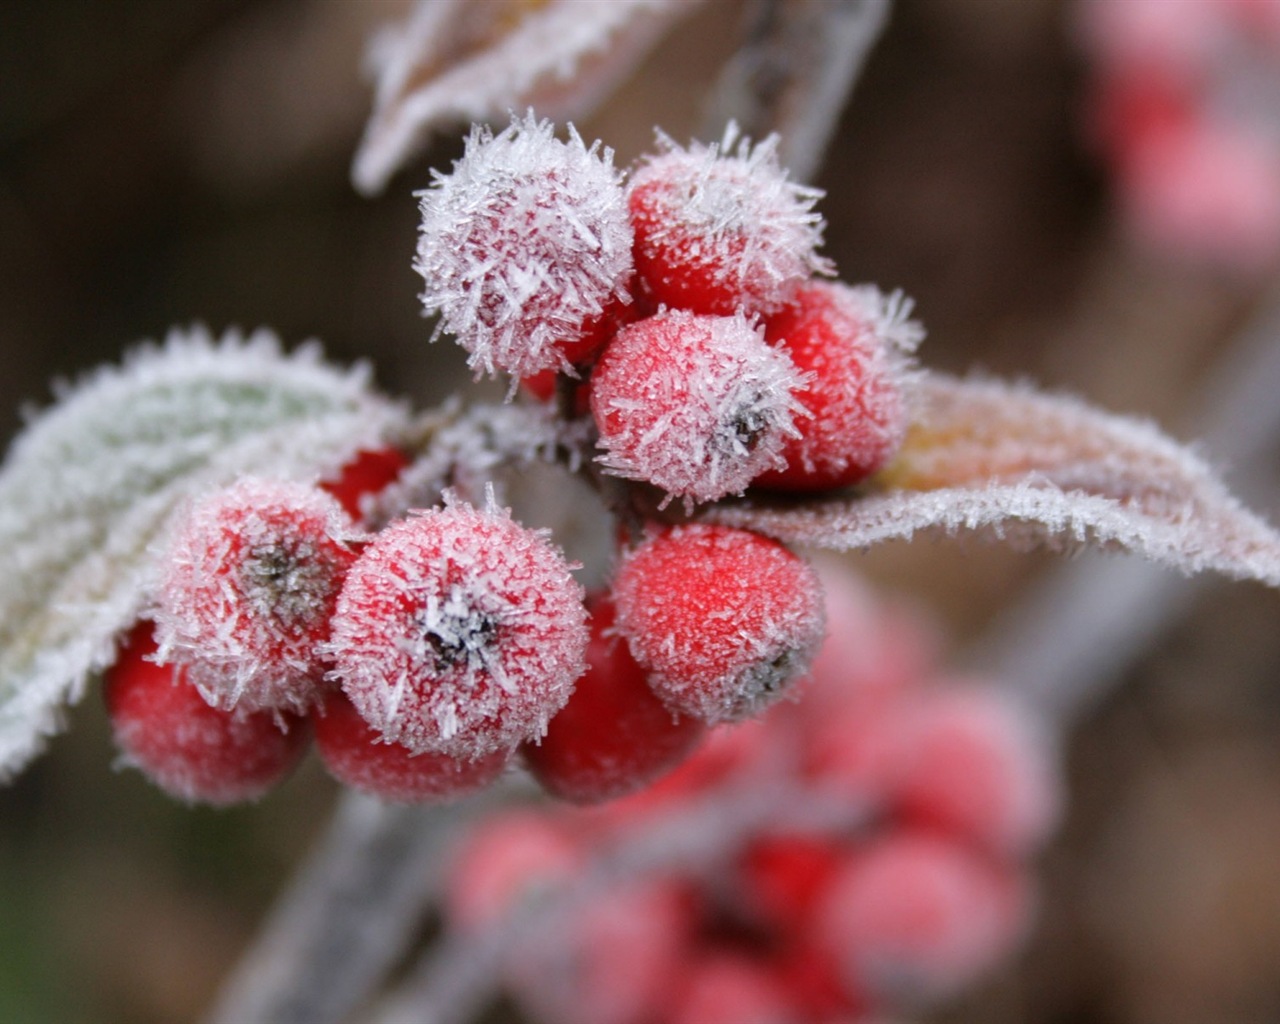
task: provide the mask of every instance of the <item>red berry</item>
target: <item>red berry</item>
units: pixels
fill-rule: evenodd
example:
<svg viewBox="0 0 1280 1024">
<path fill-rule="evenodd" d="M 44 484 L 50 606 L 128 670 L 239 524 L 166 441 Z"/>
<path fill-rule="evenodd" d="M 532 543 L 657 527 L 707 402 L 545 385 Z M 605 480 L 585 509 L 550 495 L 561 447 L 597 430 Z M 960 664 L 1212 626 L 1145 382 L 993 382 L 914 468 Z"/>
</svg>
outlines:
<svg viewBox="0 0 1280 1024">
<path fill-rule="evenodd" d="M 741 954 L 727 952 L 711 952 L 686 967 L 686 978 L 674 1001 L 674 1005 L 664 1020 L 671 1024 L 800 1024 L 804 1015 L 780 977 L 765 964 Z"/>
<path fill-rule="evenodd" d="M 115 740 L 127 761 L 170 795 L 189 802 L 228 805 L 261 797 L 292 770 L 305 751 L 309 735 L 306 720 L 280 712 L 223 711 L 209 705 L 190 681 L 182 666 L 160 665 L 151 660 L 157 650 L 151 622 L 141 622 L 130 634 L 104 679 L 104 696 Z"/>
<path fill-rule="evenodd" d="M 321 481 L 319 487 L 336 498 L 353 521 L 360 521 L 363 517 L 363 500 L 368 496 L 376 495 L 395 481 L 409 464 L 408 458 L 398 449 L 389 448 L 361 450 L 342 468 L 336 478 Z"/>
<path fill-rule="evenodd" d="M 522 377 L 586 360 L 611 334 L 613 303 L 628 301 L 626 286 L 632 273 L 631 233 L 619 174 L 612 167 L 612 151 L 587 148 L 571 128 L 569 142 L 557 141 L 550 122 L 537 122 L 531 114 L 494 136 L 487 128 L 475 127 L 450 175 L 437 174 L 431 187 L 419 193 L 422 221 L 415 268 L 424 278 L 423 306 L 470 354 L 469 364 L 478 371 L 505 370 Z"/>
<path fill-rule="evenodd" d="M 823 220 L 812 208 L 822 193 L 791 182 L 778 164 L 776 135 L 753 147 L 731 127 L 720 145 L 693 144 L 687 151 L 660 136 L 663 152 L 649 159 L 633 173 L 627 197 L 635 237 L 635 270 L 656 302 L 704 314 L 767 313 L 781 306 L 791 288 L 816 272 L 826 272 L 829 265 L 815 253 L 822 240 Z"/>
<path fill-rule="evenodd" d="M 765 470 L 755 482 L 763 486 L 806 491 L 830 489 L 854 483 L 881 469 L 901 445 L 908 422 L 903 386 L 907 357 L 923 335 L 917 324 L 905 318 L 910 305 L 898 295 L 885 296 L 872 286 L 853 288 L 836 282 L 810 282 L 799 289 L 788 305 L 766 322 L 766 338 L 787 354 L 797 368 L 810 376 L 809 387 L 796 396 L 808 415 L 797 419 L 798 435 L 786 438 L 782 451 L 785 467 Z"/>
<path fill-rule="evenodd" d="M 855 856 L 832 880 L 823 900 L 816 932 L 819 942 L 834 956 L 854 993 L 866 991 L 882 998 L 934 999 L 950 995 L 998 963 L 1020 938 L 1029 911 L 1027 893 L 1012 869 L 994 864 L 961 845 L 936 836 L 904 831 L 883 836 Z"/>
<path fill-rule="evenodd" d="M 579 803 L 602 802 L 637 790 L 679 763 L 703 737 L 706 728 L 698 719 L 674 714 L 656 697 L 622 639 L 613 632 L 615 610 L 610 599 L 600 598 L 589 603 L 591 639 L 586 651 L 587 671 L 578 681 L 566 706 L 552 718 L 541 741 L 523 745 L 524 762 L 543 788 L 557 797 Z"/>
<path fill-rule="evenodd" d="M 754 915 L 773 928 L 800 935 L 809 923 L 809 918 L 830 877 L 844 859 L 837 843 L 827 837 L 789 834 L 785 835 L 763 835 L 753 840 L 743 856 L 739 871 L 744 890 L 743 901 Z"/>
<path fill-rule="evenodd" d="M 211 704 L 226 709 L 285 708 L 302 714 L 315 702 L 324 669 L 319 648 L 327 638 L 342 579 L 357 555 L 349 543 L 354 525 L 334 497 L 306 484 L 246 478 L 193 504 L 179 523 L 171 541 L 157 598 L 156 629 L 161 658 L 187 664 L 191 679 Z"/>
<path fill-rule="evenodd" d="M 712 525 L 691 524 L 662 533 L 631 553 L 619 568 L 614 588 L 619 630 L 627 638 L 633 657 L 649 673 L 651 686 L 672 709 L 713 722 L 747 718 L 781 697 L 790 683 L 805 672 L 825 633 L 821 587 L 813 568 L 778 542 L 750 532 Z"/>
<path fill-rule="evenodd" d="M 399 742 L 412 751 L 444 754 L 465 760 L 476 759 L 543 734 L 550 718 L 564 705 L 583 667 L 588 636 L 581 591 L 561 553 L 538 531 L 527 529 L 496 508 L 480 511 L 454 498 L 446 505 L 392 524 L 371 541 L 350 571 L 338 601 L 327 651 L 333 657 L 333 674 L 364 719 L 388 741 Z"/>
<path fill-rule="evenodd" d="M 470 829 L 451 857 L 444 911 L 450 925 L 468 931 L 476 931 L 497 921 L 515 909 L 568 882 L 582 867 L 582 854 L 572 838 L 546 816 L 529 811 L 512 811 L 489 817 Z"/>
<path fill-rule="evenodd" d="M 391 802 L 404 803 L 440 802 L 459 798 L 486 788 L 501 775 L 509 759 L 507 751 L 498 751 L 473 761 L 462 761 L 445 755 L 428 753 L 414 754 L 398 743 L 386 742 L 360 716 L 344 695 L 334 692 L 327 696 L 321 708 L 313 717 L 317 750 L 330 774 L 344 784 Z"/>
<path fill-rule="evenodd" d="M 1056 822 L 1060 803 L 1059 785 L 1052 766 L 1050 741 L 1027 714 L 996 691 L 971 687 L 930 691 L 908 706 L 899 735 L 899 769 L 890 797 L 899 813 L 914 823 L 945 829 L 1002 855 L 1025 855 L 1045 840 Z"/>
<path fill-rule="evenodd" d="M 598 458 L 610 473 L 630 479 L 647 481 L 686 501 L 708 501 L 741 491 L 763 470 L 784 465 L 779 454 L 788 436 L 797 434 L 793 418 L 799 407 L 795 394 L 805 383 L 784 353 L 766 343 L 759 330 L 742 317 L 713 317 L 672 310 L 637 322 L 621 330 L 607 346 L 591 377 L 591 405 L 603 454 Z"/>
</svg>

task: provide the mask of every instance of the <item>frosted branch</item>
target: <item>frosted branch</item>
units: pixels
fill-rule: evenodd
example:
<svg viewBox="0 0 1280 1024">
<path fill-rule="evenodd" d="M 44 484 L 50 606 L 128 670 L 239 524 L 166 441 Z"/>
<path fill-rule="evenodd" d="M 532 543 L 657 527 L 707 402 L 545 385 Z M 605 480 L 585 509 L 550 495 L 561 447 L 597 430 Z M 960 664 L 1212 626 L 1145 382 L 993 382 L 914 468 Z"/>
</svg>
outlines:
<svg viewBox="0 0 1280 1024">
<path fill-rule="evenodd" d="M 755 0 L 748 9 L 744 44 L 724 69 L 713 92 L 710 111 L 704 123 L 703 137 L 718 138 L 732 119 L 751 137 L 764 138 L 775 132 L 782 136 L 780 159 L 797 181 L 810 181 L 817 172 L 848 97 L 888 20 L 891 0 Z"/>
</svg>

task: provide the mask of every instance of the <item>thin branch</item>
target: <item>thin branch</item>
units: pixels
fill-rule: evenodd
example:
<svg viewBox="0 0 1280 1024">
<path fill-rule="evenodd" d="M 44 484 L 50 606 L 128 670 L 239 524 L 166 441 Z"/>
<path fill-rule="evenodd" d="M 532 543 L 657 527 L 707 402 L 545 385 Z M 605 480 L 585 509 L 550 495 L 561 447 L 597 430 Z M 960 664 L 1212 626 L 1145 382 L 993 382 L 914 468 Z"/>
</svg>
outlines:
<svg viewBox="0 0 1280 1024">
<path fill-rule="evenodd" d="M 754 0 L 748 7 L 743 45 L 722 72 L 713 91 L 703 133 L 705 139 L 721 138 L 726 124 L 734 119 L 746 135 L 760 140 L 774 131 L 781 135 L 780 160 L 798 181 L 809 181 L 817 173 L 848 97 L 888 19 L 891 0 Z"/>
<path fill-rule="evenodd" d="M 325 837 L 279 902 L 268 924 L 247 952 L 207 1021 L 213 1024 L 337 1024 L 371 993 L 403 950 L 437 885 L 438 853 L 454 825 L 477 810 L 474 802 L 445 808 L 407 808 L 387 804 L 352 793 L 343 799 Z"/>
<path fill-rule="evenodd" d="M 1140 560 L 1091 554 L 1053 572 L 1007 610 L 968 653 L 968 660 L 997 676 L 1046 715 L 1064 734 L 1103 697 L 1123 670 L 1187 612 L 1207 581 L 1200 577 L 1188 579 Z M 1280 435 L 1280 293 L 1270 297 L 1257 317 L 1237 338 L 1202 391 L 1198 434 L 1208 455 L 1230 467 L 1242 496 L 1257 500 L 1275 497 L 1274 485 L 1261 494 L 1249 494 L 1270 479 L 1269 469 Z"/>
</svg>

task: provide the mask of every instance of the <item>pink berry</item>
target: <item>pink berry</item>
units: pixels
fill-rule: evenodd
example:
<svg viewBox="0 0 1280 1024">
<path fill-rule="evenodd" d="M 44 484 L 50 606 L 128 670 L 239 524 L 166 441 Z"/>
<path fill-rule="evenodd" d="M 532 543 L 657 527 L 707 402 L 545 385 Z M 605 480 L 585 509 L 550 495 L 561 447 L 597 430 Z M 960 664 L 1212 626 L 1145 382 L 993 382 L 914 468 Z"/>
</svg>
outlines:
<svg viewBox="0 0 1280 1024">
<path fill-rule="evenodd" d="M 445 915 L 450 925 L 466 931 L 478 931 L 570 880 L 582 868 L 582 853 L 570 835 L 546 816 L 529 811 L 511 811 L 487 818 L 471 828 L 452 855 L 444 903 Z"/>
<path fill-rule="evenodd" d="M 1026 855 L 1047 838 L 1057 820 L 1060 802 L 1059 784 L 1052 766 L 1050 741 L 1021 708 L 993 690 L 970 687 L 929 691 L 910 704 L 899 732 L 898 771 L 889 797 L 899 814 L 920 825 L 944 829 L 1002 855 Z"/>
<path fill-rule="evenodd" d="M 781 697 L 790 683 L 805 672 L 824 634 L 823 598 L 817 575 L 806 562 L 775 541 L 747 531 L 711 525 L 693 524 L 670 529 L 645 543 L 629 555 L 618 570 L 614 587 L 619 631 L 627 638 L 633 657 L 648 673 L 654 691 L 672 709 L 713 723 L 750 717 Z"/>
<path fill-rule="evenodd" d="M 523 761 L 543 788 L 555 796 L 578 803 L 596 803 L 630 793 L 670 770 L 696 746 L 705 733 L 705 725 L 695 718 L 673 714 L 649 688 L 645 674 L 631 656 L 625 641 L 613 632 L 615 610 L 611 601 L 602 597 L 589 603 L 591 639 L 586 651 L 587 671 L 578 681 L 566 706 L 552 718 L 541 741 L 523 745 Z"/>
<path fill-rule="evenodd" d="M 322 480 L 319 487 L 336 498 L 353 521 L 360 521 L 363 517 L 364 498 L 379 493 L 395 481 L 409 464 L 409 459 L 398 448 L 388 448 L 361 450 L 341 469 L 335 478 Z"/>
<path fill-rule="evenodd" d="M 507 371 L 522 377 L 584 361 L 611 333 L 614 306 L 629 299 L 625 288 L 632 272 L 631 234 L 620 177 L 612 166 L 612 151 L 586 146 L 571 127 L 568 142 L 557 141 L 550 122 L 537 122 L 531 113 L 495 136 L 486 128 L 476 126 L 451 174 L 436 174 L 432 186 L 419 194 L 422 220 L 415 268 L 425 279 L 424 307 L 470 354 L 469 364 L 478 372 Z"/>
<path fill-rule="evenodd" d="M 303 713 L 314 703 L 324 670 L 319 647 L 326 640 L 342 580 L 357 556 L 350 543 L 354 525 L 334 497 L 306 484 L 247 478 L 190 506 L 173 535 L 159 588 L 156 617 L 161 659 L 182 662 L 207 701 L 219 708 L 253 710 L 281 708 Z"/>
<path fill-rule="evenodd" d="M 693 144 L 687 150 L 660 136 L 663 152 L 650 158 L 633 173 L 628 190 L 628 204 L 635 233 L 635 263 L 638 274 L 655 302 L 704 314 L 768 313 L 782 305 L 790 289 L 815 272 L 828 272 L 829 264 L 815 253 L 822 240 L 823 220 L 812 208 L 822 192 L 790 182 L 777 160 L 776 135 L 753 147 L 731 127 L 720 145 Z"/>
<path fill-rule="evenodd" d="M 816 927 L 818 940 L 833 955 L 852 990 L 886 998 L 936 999 L 950 995 L 997 964 L 1012 948 L 1022 934 L 1029 910 L 1027 892 L 1011 868 L 997 865 L 957 843 L 926 833 L 900 831 L 877 838 L 865 851 L 859 851 L 831 881 L 824 898 Z"/>
<path fill-rule="evenodd" d="M 604 351 L 591 377 L 591 407 L 599 433 L 600 461 L 612 475 L 648 482 L 685 501 L 708 501 L 742 491 L 760 472 L 785 465 L 780 453 L 787 438 L 798 433 L 793 420 L 800 407 L 795 394 L 806 382 L 783 352 L 766 344 L 760 330 L 741 317 L 714 317 L 669 310 L 621 329 Z"/>
<path fill-rule="evenodd" d="M 157 649 L 151 622 L 141 622 L 126 639 L 113 666 L 106 672 L 104 695 L 115 741 L 127 761 L 169 794 L 185 801 L 223 806 L 259 798 L 291 772 L 306 750 L 309 733 L 306 721 L 283 712 L 229 712 L 212 707 L 189 680 L 184 667 L 158 664 L 153 659 Z"/>
<path fill-rule="evenodd" d="M 390 525 L 372 540 L 350 571 L 337 603 L 328 650 L 336 677 L 360 714 L 386 740 L 400 743 L 415 753 L 431 752 L 471 761 L 543 734 L 550 718 L 565 704 L 583 667 L 588 636 L 581 591 L 560 551 L 539 531 L 529 530 L 495 507 L 482 511 L 454 498 L 445 505 Z"/>
<path fill-rule="evenodd" d="M 742 954 L 726 951 L 708 953 L 685 967 L 686 978 L 675 996 L 674 1005 L 665 1020 L 670 1024 L 802 1024 L 805 1015 L 780 977 L 765 964 Z"/>
<path fill-rule="evenodd" d="M 509 759 L 507 752 L 499 751 L 473 761 L 462 761 L 445 755 L 428 753 L 414 754 L 398 743 L 384 742 L 376 731 L 365 722 L 342 693 L 330 693 L 313 719 L 317 750 L 330 774 L 344 784 L 391 802 L 402 803 L 442 802 L 462 797 L 486 788 L 502 774 Z"/>
<path fill-rule="evenodd" d="M 755 482 L 763 486 L 805 491 L 824 490 L 856 483 L 883 467 L 902 443 L 907 424 L 907 409 L 902 386 L 908 356 L 923 335 L 917 324 L 905 318 L 909 305 L 897 295 L 885 296 L 872 286 L 852 288 L 841 283 L 814 281 L 801 287 L 788 305 L 766 322 L 766 338 L 787 354 L 798 370 L 809 375 L 809 386 L 797 396 L 807 415 L 797 419 L 798 436 L 786 437 L 782 451 L 785 467 L 765 470 Z"/>
</svg>

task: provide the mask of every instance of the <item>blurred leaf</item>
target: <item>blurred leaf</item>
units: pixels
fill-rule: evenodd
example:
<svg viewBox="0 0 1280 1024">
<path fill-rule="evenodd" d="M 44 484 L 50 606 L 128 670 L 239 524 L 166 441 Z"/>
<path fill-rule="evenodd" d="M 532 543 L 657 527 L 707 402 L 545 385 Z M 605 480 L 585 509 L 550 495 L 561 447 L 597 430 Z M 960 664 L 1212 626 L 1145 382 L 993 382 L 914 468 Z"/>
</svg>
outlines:
<svg viewBox="0 0 1280 1024">
<path fill-rule="evenodd" d="M 76 387 L 62 389 L 54 406 L 33 420 L 15 443 L 0 471 L 0 781 L 19 771 L 42 746 L 43 737 L 57 730 L 60 708 L 80 696 L 87 676 L 112 662 L 114 639 L 143 609 L 148 591 L 152 547 L 175 506 L 184 496 L 228 483 L 245 473 L 309 480 L 334 471 L 359 449 L 381 444 L 405 426 L 406 412 L 371 392 L 364 368 L 343 372 L 323 363 L 314 344 L 285 356 L 274 336 L 261 331 L 246 340 L 233 333 L 216 342 L 203 328 L 172 333 L 163 346 L 142 348 L 120 368 L 104 368 Z"/>
</svg>

